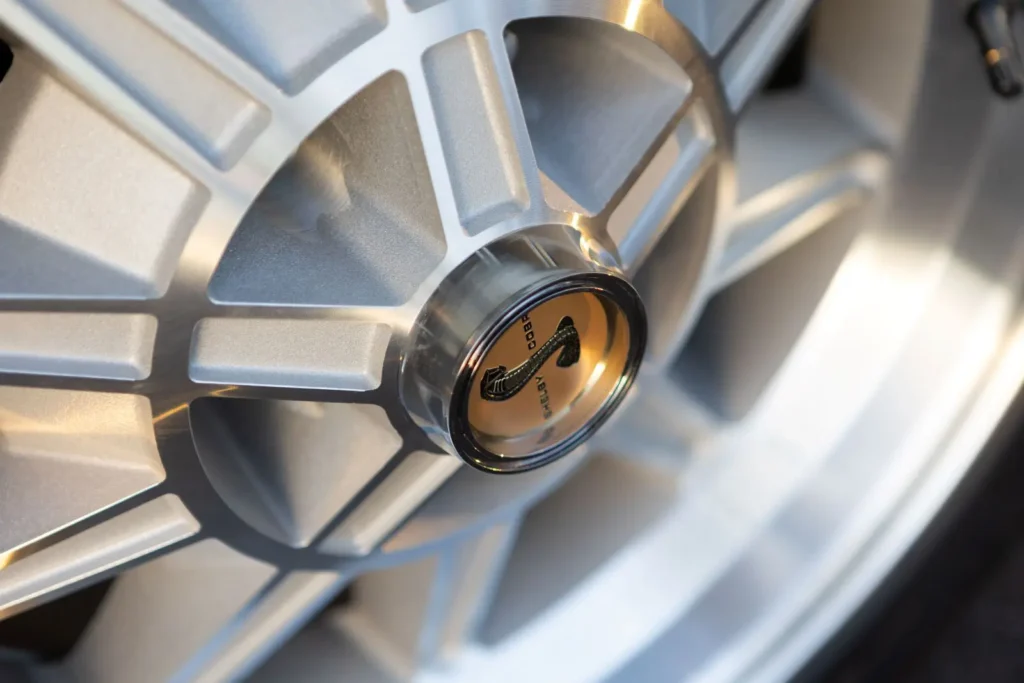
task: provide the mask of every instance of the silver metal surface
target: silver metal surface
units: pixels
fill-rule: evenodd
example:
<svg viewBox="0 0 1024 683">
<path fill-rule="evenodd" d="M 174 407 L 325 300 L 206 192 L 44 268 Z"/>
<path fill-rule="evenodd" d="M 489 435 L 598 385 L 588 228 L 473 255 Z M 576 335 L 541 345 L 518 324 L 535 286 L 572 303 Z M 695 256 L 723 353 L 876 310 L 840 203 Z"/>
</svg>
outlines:
<svg viewBox="0 0 1024 683">
<path fill-rule="evenodd" d="M 825 0 L 811 18 L 808 81 L 793 93 L 756 95 L 811 3 L 800 0 L 369 0 L 295 3 L 230 0 L 0 0 L 0 35 L 10 36 L 16 59 L 0 86 L 0 618 L 112 577 L 115 583 L 67 659 L 11 666 L 66 681 L 298 680 L 562 681 L 635 680 L 667 671 L 695 680 L 783 680 L 838 626 L 907 547 L 980 449 L 1023 376 L 1017 299 L 1022 266 L 1015 109 L 991 99 L 954 8 L 927 1 Z M 538 234 L 538 225 L 568 238 L 562 270 L 627 276 L 647 311 L 650 346 L 631 392 L 591 442 L 538 469 L 503 478 L 464 465 L 450 447 L 448 406 L 465 351 L 549 271 L 535 263 L 519 274 L 499 250 Z"/>
</svg>

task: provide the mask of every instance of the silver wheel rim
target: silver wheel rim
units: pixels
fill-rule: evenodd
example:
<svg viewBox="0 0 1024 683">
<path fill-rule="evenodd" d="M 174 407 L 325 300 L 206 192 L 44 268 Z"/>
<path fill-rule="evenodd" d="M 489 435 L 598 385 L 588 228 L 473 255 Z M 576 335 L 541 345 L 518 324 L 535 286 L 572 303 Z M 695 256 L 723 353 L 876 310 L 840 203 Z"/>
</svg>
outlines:
<svg viewBox="0 0 1024 683">
<path fill-rule="evenodd" d="M 830 0 L 811 22 L 811 75 L 800 91 L 757 99 L 754 92 L 799 25 L 809 2 L 511 2 L 366 0 L 343 8 L 139 0 L 89 3 L 1 0 L 0 21 L 15 48 L 15 63 L 0 87 L 5 156 L 0 169 L 0 389 L 0 558 L 0 615 L 10 616 L 105 578 L 119 577 L 69 657 L 45 667 L 86 680 L 320 680 L 338 675 L 464 680 L 635 680 L 665 669 L 696 680 L 781 679 L 791 674 L 867 594 L 935 512 L 985 442 L 1024 376 L 1016 297 L 1022 251 L 1009 184 L 1013 111 L 994 107 L 981 74 L 962 84 L 956 108 L 939 84 L 978 65 L 951 9 Z M 475 472 L 442 453 L 405 412 L 396 392 L 405 336 L 436 285 L 470 254 L 500 237 L 550 221 L 609 236 L 649 309 L 651 342 L 636 388 L 614 420 L 585 447 L 549 466 L 510 478 Z M 348 585 L 352 599 L 313 615 Z"/>
</svg>

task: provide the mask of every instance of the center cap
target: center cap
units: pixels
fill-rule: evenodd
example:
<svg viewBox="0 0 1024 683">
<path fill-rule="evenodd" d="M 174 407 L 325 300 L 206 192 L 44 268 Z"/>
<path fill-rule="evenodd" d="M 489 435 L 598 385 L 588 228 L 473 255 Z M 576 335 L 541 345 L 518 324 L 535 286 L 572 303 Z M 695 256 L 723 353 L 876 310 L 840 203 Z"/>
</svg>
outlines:
<svg viewBox="0 0 1024 683">
<path fill-rule="evenodd" d="M 621 308 L 601 290 L 587 288 L 559 294 L 524 311 L 503 329 L 470 372 L 467 420 L 473 439 L 483 448 L 507 458 L 527 457 L 556 446 L 582 430 L 600 414 L 625 373 L 630 342 L 630 332 Z"/>
<path fill-rule="evenodd" d="M 415 348 L 404 368 L 414 400 L 411 411 L 430 434 L 474 467 L 495 473 L 520 472 L 542 466 L 572 451 L 594 432 L 622 401 L 638 370 L 646 340 L 646 318 L 637 293 L 615 268 L 606 266 L 599 256 L 580 248 L 573 232 L 548 231 L 505 244 L 491 245 L 439 292 L 423 319 Z"/>
</svg>

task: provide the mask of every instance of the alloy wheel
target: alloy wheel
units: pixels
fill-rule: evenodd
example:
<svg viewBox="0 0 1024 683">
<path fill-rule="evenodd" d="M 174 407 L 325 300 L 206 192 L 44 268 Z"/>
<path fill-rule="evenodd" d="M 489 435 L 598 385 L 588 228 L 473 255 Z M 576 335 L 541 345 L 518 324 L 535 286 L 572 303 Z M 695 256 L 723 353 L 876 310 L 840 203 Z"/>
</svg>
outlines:
<svg viewBox="0 0 1024 683">
<path fill-rule="evenodd" d="M 793 673 L 866 596 L 924 526 L 980 450 L 1024 377 L 1017 294 L 1023 250 L 1013 215 L 1014 110 L 994 101 L 956 9 L 915 2 L 828 0 L 810 12 L 809 0 L 502 0 L 370 0 L 298 3 L 195 0 L 0 0 L 0 29 L 14 56 L 0 86 L 0 613 L 9 623 L 111 580 L 79 638 L 47 662 L 12 651 L 9 670 L 87 681 L 194 680 L 641 680 L 663 670 L 696 680 L 781 679 Z M 761 85 L 799 32 L 805 44 L 804 73 L 796 86 L 762 94 Z"/>
</svg>

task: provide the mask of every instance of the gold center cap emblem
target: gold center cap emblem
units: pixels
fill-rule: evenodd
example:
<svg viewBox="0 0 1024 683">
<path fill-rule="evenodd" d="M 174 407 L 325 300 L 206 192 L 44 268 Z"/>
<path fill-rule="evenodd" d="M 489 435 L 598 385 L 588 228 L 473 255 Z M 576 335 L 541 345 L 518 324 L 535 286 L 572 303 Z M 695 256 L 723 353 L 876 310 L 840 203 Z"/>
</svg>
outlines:
<svg viewBox="0 0 1024 683">
<path fill-rule="evenodd" d="M 619 305 L 597 293 L 582 291 L 554 297 L 525 312 L 505 328 L 485 353 L 470 382 L 472 390 L 468 407 L 468 422 L 475 438 L 481 445 L 508 458 L 524 457 L 554 445 L 581 429 L 595 416 L 624 372 L 629 344 L 629 331 Z"/>
<path fill-rule="evenodd" d="M 607 419 L 624 398 L 639 369 L 646 345 L 647 321 L 639 295 L 600 244 L 571 226 L 541 225 L 495 241 L 471 255 L 440 283 L 411 330 L 401 368 L 403 406 L 432 441 L 477 469 L 498 473 L 524 472 L 544 466 L 575 450 Z"/>
<path fill-rule="evenodd" d="M 646 327 L 638 297 L 629 284 L 613 275 L 593 273 L 552 283 L 513 305 L 483 333 L 462 367 L 450 410 L 451 435 L 460 454 L 476 466 L 494 472 L 524 471 L 554 460 L 579 445 L 604 421 L 623 398 L 636 373 L 644 347 Z"/>
</svg>

